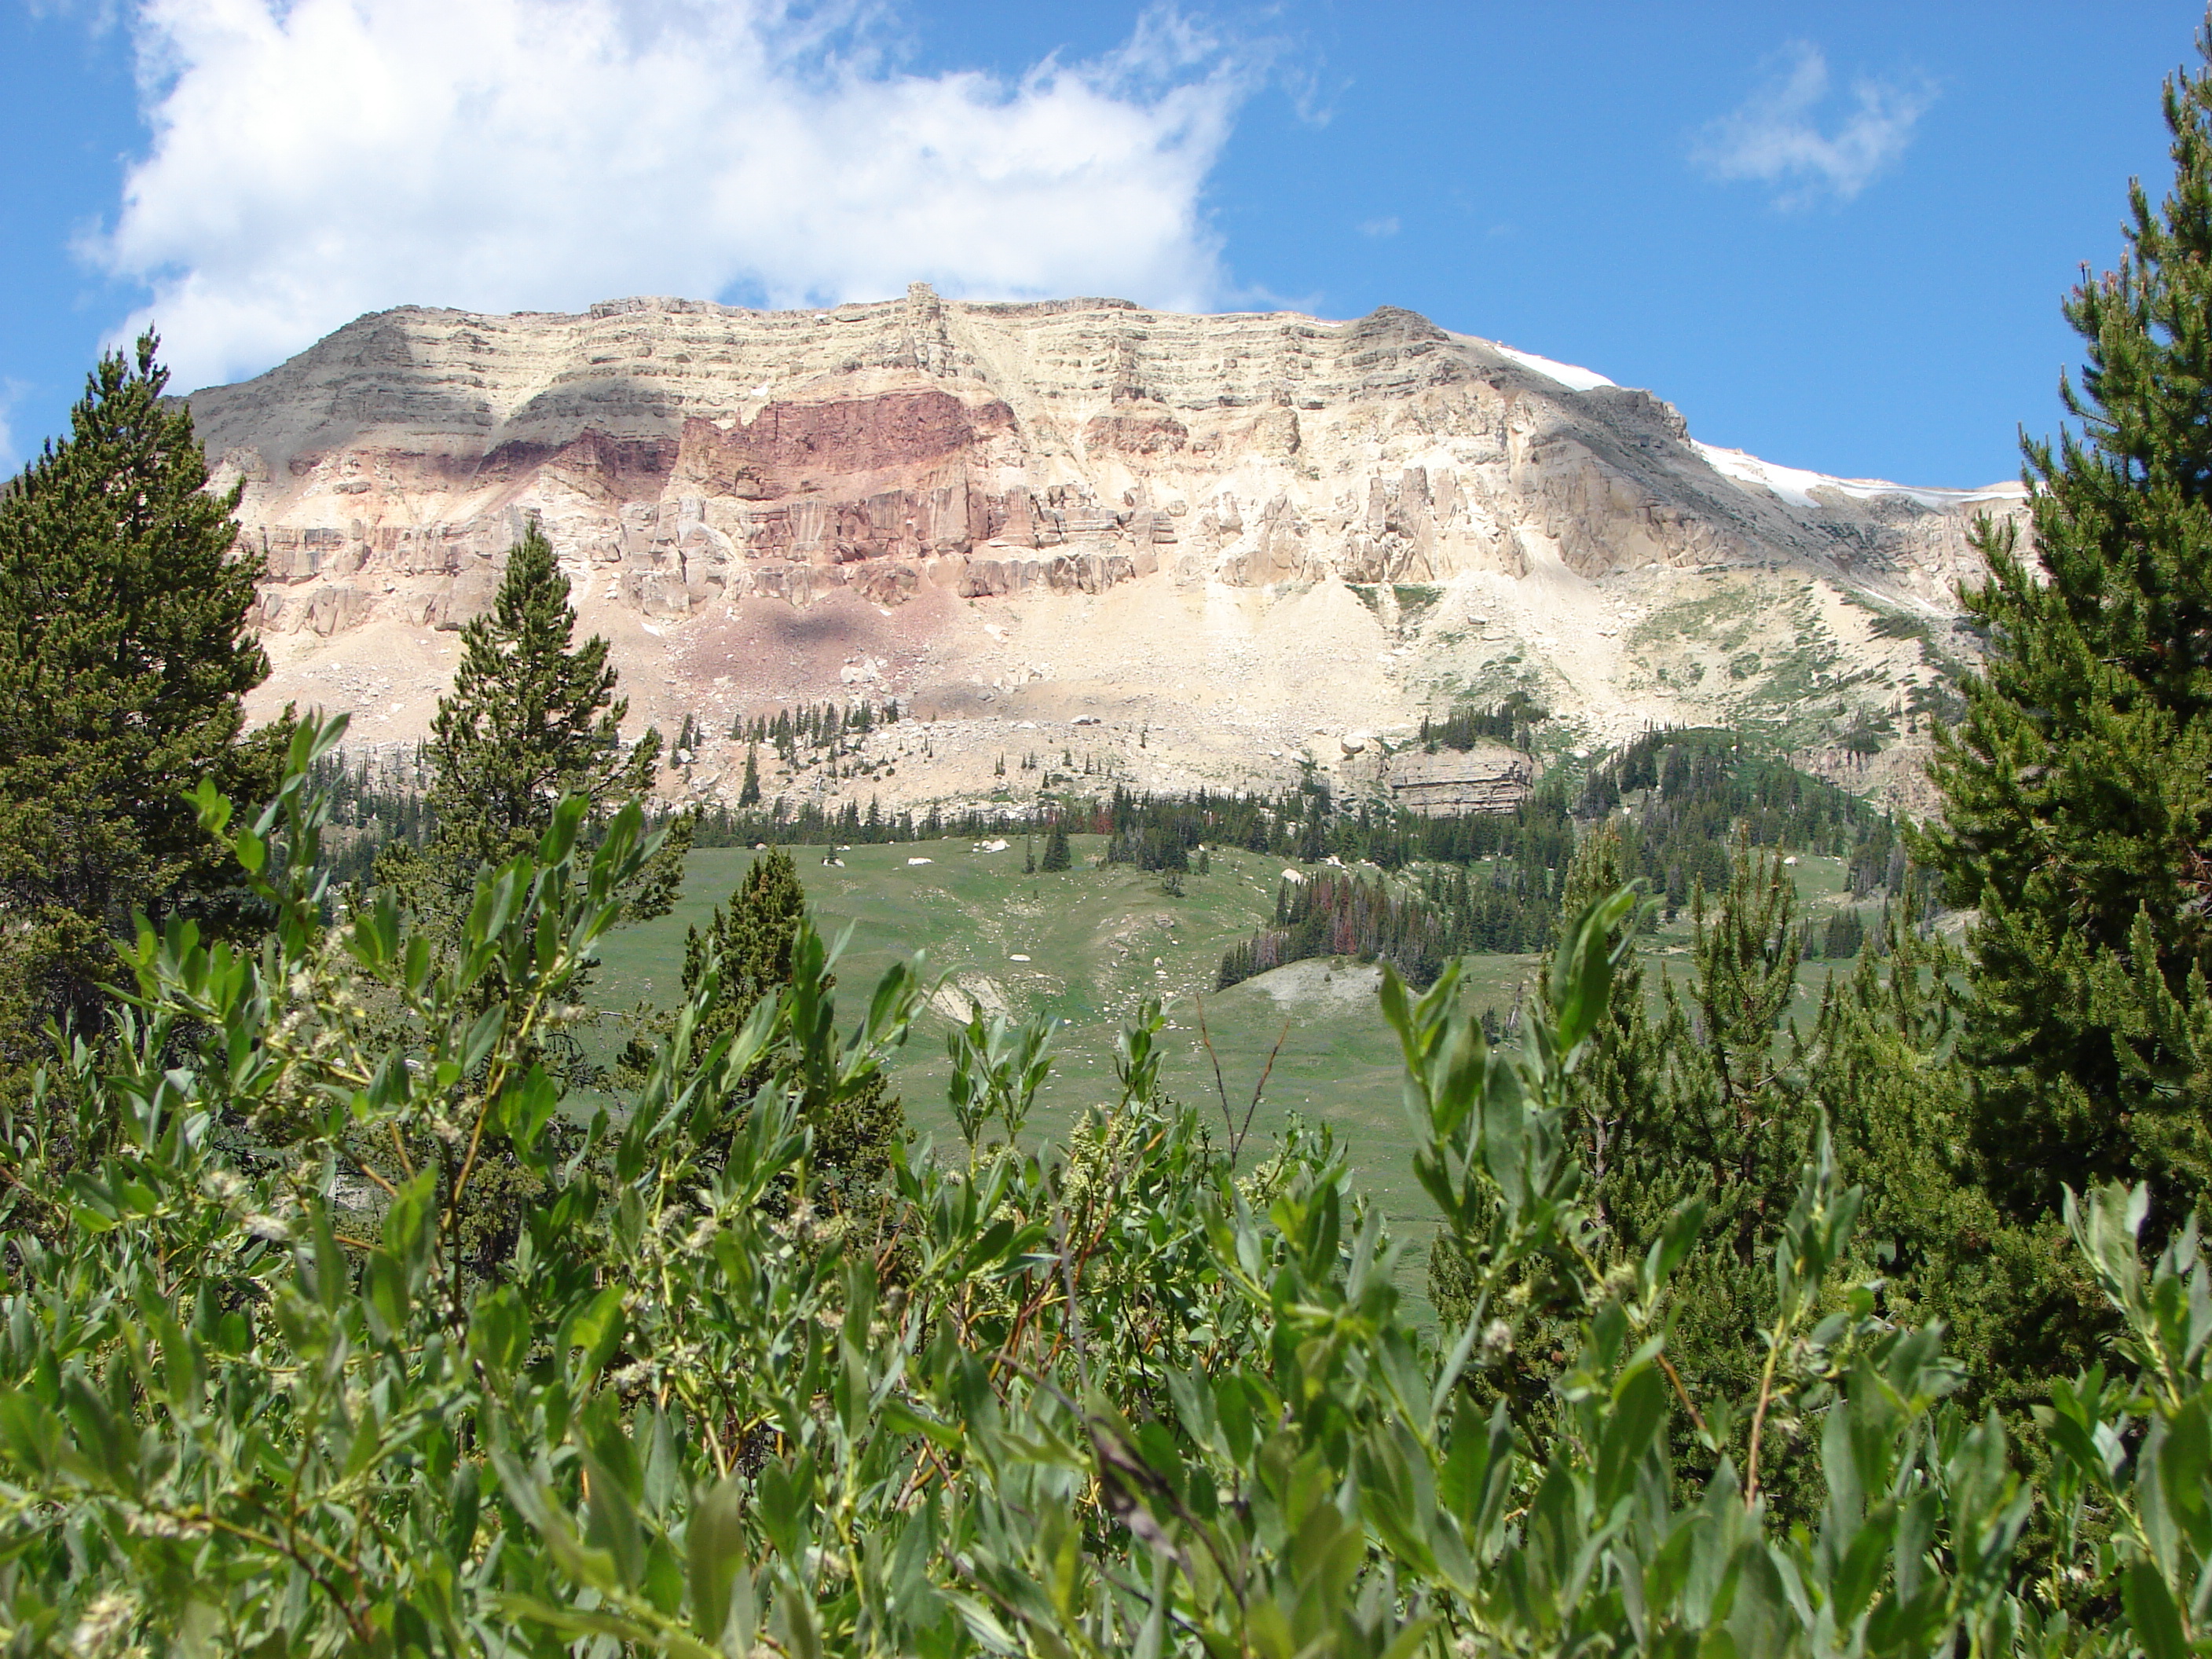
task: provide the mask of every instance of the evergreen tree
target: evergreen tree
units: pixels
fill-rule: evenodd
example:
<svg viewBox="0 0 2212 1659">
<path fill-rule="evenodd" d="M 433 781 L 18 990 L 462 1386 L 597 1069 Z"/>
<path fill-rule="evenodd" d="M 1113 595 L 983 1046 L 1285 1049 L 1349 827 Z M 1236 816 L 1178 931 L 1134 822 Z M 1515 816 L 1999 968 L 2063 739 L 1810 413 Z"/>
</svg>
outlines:
<svg viewBox="0 0 2212 1659">
<path fill-rule="evenodd" d="M 2170 80 L 2164 96 L 2175 181 L 2156 209 L 2137 185 L 2120 267 L 2074 289 L 2063 309 L 2087 349 L 2079 387 L 2063 379 L 2060 392 L 2081 429 L 2024 447 L 2032 514 L 2031 551 L 2023 554 L 2010 529 L 1981 528 L 1990 579 L 1961 596 L 1990 645 L 1982 672 L 1966 679 L 1964 722 L 1939 732 L 1934 774 L 1948 820 L 1923 839 L 1920 856 L 1942 869 L 1947 900 L 1980 910 L 1971 935 L 1972 1000 L 1964 1039 L 1976 1079 L 1971 1120 L 1986 1181 L 2011 1214 L 2027 1219 L 2054 1212 L 2064 1184 L 2149 1178 L 2159 1198 L 2153 1236 L 2203 1200 L 2212 1166 L 2212 76 L 2202 71 Z"/>
<path fill-rule="evenodd" d="M 793 979 L 794 946 L 805 905 L 804 889 L 789 852 L 776 848 L 757 858 L 732 895 L 726 909 L 715 908 L 707 930 L 688 929 L 683 981 L 686 999 L 695 994 L 711 966 L 720 975 L 720 994 L 695 1030 L 694 1043 L 702 1046 L 741 1026 L 763 999 L 773 996 Z M 853 1212 L 884 1186 L 891 1168 L 891 1148 L 905 1132 L 902 1103 L 889 1092 L 887 1077 L 880 1072 L 841 1097 L 808 1098 L 801 1106 L 812 1135 L 811 1165 L 841 1212 Z M 766 1080 L 775 1061 L 766 1057 L 739 1086 L 748 1091 Z M 642 1053 L 632 1055 L 631 1065 L 641 1070 Z"/>
<path fill-rule="evenodd" d="M 0 1083 L 43 1049 L 40 1030 L 49 1018 L 88 1033 L 99 1024 L 103 985 L 118 976 L 111 941 L 131 930 L 132 912 L 236 921 L 236 894 L 183 794 L 207 775 L 239 799 L 258 800 L 274 778 L 275 744 L 241 742 L 244 695 L 267 677 L 268 663 L 248 624 L 259 567 L 234 555 L 239 490 L 209 495 L 207 467 L 187 410 L 162 398 L 167 378 L 150 334 L 130 355 L 104 356 L 72 413 L 70 436 L 46 448 L 0 495 Z"/>
<path fill-rule="evenodd" d="M 720 995 L 713 1011 L 699 1024 L 695 1042 L 705 1044 L 740 1026 L 759 1000 L 790 981 L 793 942 L 805 909 L 805 891 L 789 852 L 775 848 L 757 859 L 730 897 L 727 910 L 717 906 L 703 934 L 696 927 L 687 930 L 683 981 L 686 999 L 694 994 L 710 965 L 720 975 Z"/>
<path fill-rule="evenodd" d="M 1055 819 L 1051 828 L 1038 868 L 1046 872 L 1064 872 L 1072 868 L 1072 848 L 1064 820 Z"/>
<path fill-rule="evenodd" d="M 1693 940 L 1686 989 L 1662 980 L 1657 1018 L 1651 1017 L 1641 968 L 1626 960 L 1610 986 L 1607 1019 L 1570 1085 L 1568 1122 L 1610 1261 L 1640 1262 L 1681 1204 L 1702 1200 L 1707 1217 L 1672 1291 L 1670 1353 L 1688 1398 L 1711 1405 L 1755 1391 L 1778 1295 L 1768 1260 L 1776 1226 L 1788 1211 L 1819 1116 L 1805 1090 L 1802 1046 L 1783 1029 L 1798 963 L 1796 890 L 1778 853 L 1761 856 L 1739 835 L 1725 887 L 1715 899 L 1692 890 Z M 1548 1282 L 1534 1280 L 1520 1291 L 1546 1318 L 1529 1349 L 1494 1369 L 1485 1388 L 1508 1401 L 1524 1421 L 1553 1409 L 1547 1352 L 1578 1310 L 1552 1305 Z M 1616 888 L 1626 855 L 1614 833 L 1604 828 L 1588 836 L 1567 869 L 1566 915 Z M 1467 1316 L 1469 1264 L 1439 1245 L 1430 1261 L 1431 1297 L 1445 1322 Z M 1686 1421 L 1678 1425 L 1677 1454 L 1709 1468 L 1711 1455 L 1696 1448 Z M 1795 1504 L 1802 1496 L 1794 1474 L 1770 1469 L 1768 1485 L 1781 1478 L 1780 1500 Z M 1555 994 L 1547 974 L 1537 992 L 1548 1003 Z"/>
<path fill-rule="evenodd" d="M 550 544 L 534 520 L 513 549 L 492 609 L 464 628 L 464 651 L 451 690 L 441 700 L 423 755 L 432 775 L 425 801 L 435 828 L 425 846 L 392 842 L 377 857 L 374 876 L 414 912 L 427 937 L 454 945 L 465 922 L 479 873 L 538 845 L 563 795 L 580 794 L 590 800 L 586 834 L 626 801 L 649 794 L 663 745 L 651 727 L 625 754 L 617 735 L 628 703 L 613 696 L 618 674 L 607 662 L 608 642 L 596 636 L 572 649 L 574 615 Z M 620 895 L 627 921 L 666 915 L 678 894 L 696 823 L 685 813 L 669 824 L 661 848 Z M 536 1027 L 542 1060 L 567 1085 L 601 1081 L 604 1073 L 568 1026 L 597 1018 L 581 1003 Z M 511 994 L 505 974 L 496 963 L 477 981 L 472 994 L 486 1008 Z M 486 1146 L 511 1163 L 499 1136 L 487 1135 Z M 580 989 L 593 977 L 588 965 L 577 976 Z"/>
<path fill-rule="evenodd" d="M 624 753 L 618 737 L 628 702 L 614 696 L 618 674 L 608 663 L 608 642 L 596 635 L 572 649 L 574 623 L 569 586 L 534 519 L 511 550 L 493 609 L 464 628 L 462 659 L 433 724 L 429 758 L 436 776 L 427 801 L 437 817 L 440 849 L 465 884 L 480 863 L 498 864 L 541 836 L 561 796 L 580 793 L 606 808 L 650 791 L 661 744 L 653 732 Z"/>
<path fill-rule="evenodd" d="M 1821 955 L 1829 959 L 1850 959 L 1857 957 L 1864 944 L 1866 932 L 1863 919 L 1856 906 L 1838 910 L 1831 916 L 1824 929 Z"/>
<path fill-rule="evenodd" d="M 759 777 L 757 744 L 749 743 L 741 787 L 737 804 L 738 810 L 757 806 L 762 798 Z"/>
</svg>

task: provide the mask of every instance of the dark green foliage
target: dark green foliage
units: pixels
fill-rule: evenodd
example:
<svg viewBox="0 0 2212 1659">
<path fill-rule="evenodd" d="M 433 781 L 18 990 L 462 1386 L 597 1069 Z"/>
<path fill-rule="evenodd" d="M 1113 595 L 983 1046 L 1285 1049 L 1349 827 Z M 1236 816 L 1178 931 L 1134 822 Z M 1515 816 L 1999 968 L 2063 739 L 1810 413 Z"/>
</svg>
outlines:
<svg viewBox="0 0 2212 1659">
<path fill-rule="evenodd" d="M 2212 1170 L 2212 1012 L 2203 981 L 2212 961 L 2212 81 L 2201 70 L 2168 83 L 2165 103 L 2175 172 L 2171 194 L 2157 207 L 2137 185 L 2120 268 L 2075 288 L 2064 309 L 2087 355 L 2081 381 L 2061 388 L 2081 430 L 2024 447 L 2032 494 L 2032 549 L 2019 550 L 2009 527 L 1981 532 L 1990 577 L 1960 597 L 1990 642 L 1984 665 L 1962 682 L 1968 710 L 1956 729 L 1940 729 L 1934 777 L 1945 799 L 1945 823 L 1930 829 L 1921 855 L 1942 871 L 1948 901 L 1980 910 L 1971 939 L 1974 996 L 1964 1036 L 1976 1079 L 1971 1127 L 1990 1188 L 2014 1218 L 2056 1217 L 2063 1182 L 2150 1179 L 2160 1196 L 2154 1235 L 2202 1203 Z"/>
<path fill-rule="evenodd" d="M 1185 872 L 1190 867 L 1189 848 L 1176 826 L 1154 823 L 1116 831 L 1109 840 L 1103 857 L 1107 865 L 1128 864 L 1148 872 Z"/>
<path fill-rule="evenodd" d="M 1313 957 L 1346 956 L 1362 961 L 1386 961 L 1417 988 L 1433 982 L 1449 957 L 1472 952 L 1516 952 L 1540 948 L 1551 932 L 1547 921 L 1535 917 L 1510 866 L 1471 879 L 1468 871 L 1431 866 L 1417 883 L 1393 882 L 1385 877 L 1320 872 L 1303 883 L 1286 879 L 1279 886 L 1274 924 L 1226 951 L 1217 976 L 1217 988 L 1224 988 L 1276 967 Z"/>
<path fill-rule="evenodd" d="M 950 1041 L 955 1115 L 1009 1132 L 959 1160 L 891 1160 L 871 1229 L 792 1197 L 840 1118 L 803 1110 L 866 1089 L 921 1011 L 923 986 L 895 967 L 848 1034 L 832 1002 L 833 954 L 801 920 L 779 996 L 726 1039 L 696 1041 L 720 993 L 706 973 L 635 1092 L 568 1134 L 526 1028 L 474 1018 L 468 970 L 432 971 L 388 902 L 329 918 L 308 771 L 337 733 L 304 726 L 282 799 L 246 829 L 211 788 L 199 806 L 276 921 L 261 947 L 234 959 L 179 927 L 130 951 L 140 1009 L 105 1068 L 74 1056 L 66 1097 L 117 1126 L 117 1145 L 64 1181 L 38 1119 L 0 1111 L 9 1182 L 0 1188 L 0 1540 L 10 1620 L 47 1648 L 256 1652 L 472 1652 L 488 1631 L 528 1651 L 978 1656 L 1021 1652 L 1402 1659 L 1423 1652 L 2184 1659 L 2203 1644 L 2212 1467 L 2212 1279 L 2189 1231 L 2154 1263 L 2137 1249 L 2148 1192 L 2105 1188 L 2067 1206 L 2074 1260 L 2128 1333 L 2114 1365 L 2057 1385 L 2040 1421 L 1957 1413 L 1941 1331 L 1887 1316 L 1853 1251 L 1872 1206 L 1817 1124 L 1759 1218 L 1747 1385 L 1711 1364 L 1694 1324 L 1737 1252 L 1732 1219 L 1707 1247 L 1707 1199 L 1674 1206 L 1632 1248 L 1623 1177 L 1592 1168 L 1577 1094 L 1634 1042 L 1636 895 L 1614 891 L 1575 912 L 1510 1050 L 1487 1042 L 1450 965 L 1419 1000 L 1386 970 L 1382 1012 L 1401 1043 L 1415 1173 L 1459 1276 L 1465 1318 L 1427 1336 L 1398 1293 L 1396 1250 L 1328 1139 L 1294 1130 L 1245 1170 L 1158 1092 L 1162 1011 L 1148 1005 L 1120 1042 L 1118 1090 L 1052 1154 L 1018 1145 L 1049 1034 L 973 1021 Z M 559 807 L 538 851 L 480 878 L 456 957 L 490 962 L 526 1009 L 561 1006 L 648 856 L 634 806 L 587 849 L 580 796 Z M 1753 1109 L 1775 975 L 1794 930 L 1776 871 L 1749 856 L 1699 943 L 1693 1004 L 1717 1048 L 1686 1074 Z M 300 1119 L 293 1157 L 263 1160 L 180 1125 Z M 350 1162 L 362 1137 L 453 1153 L 374 1188 Z M 468 1203 L 490 1133 L 507 1136 L 531 1196 Z M 777 941 L 725 922 L 717 931 L 747 979 L 775 971 Z M 1567 873 L 1577 896 L 1619 868 L 1602 835 Z M 184 1029 L 207 1029 L 230 1065 L 171 1066 Z M 1915 1062 L 1942 1005 L 1900 985 Z M 762 911 L 787 914 L 795 883 L 769 870 Z M 408 1008 L 404 1037 L 364 1011 L 387 998 Z"/>
<path fill-rule="evenodd" d="M 696 927 L 687 929 L 682 981 L 686 1001 L 696 998 L 710 968 L 719 977 L 719 994 L 696 1027 L 697 1040 L 710 1042 L 736 1030 L 763 997 L 774 995 L 790 981 L 793 946 L 805 910 L 805 893 L 790 854 L 775 848 L 755 860 L 731 896 L 727 910 L 716 906 L 704 934 Z"/>
<path fill-rule="evenodd" d="M 1663 900 L 1670 918 L 1684 906 L 1698 884 L 1716 891 L 1729 879 L 1730 840 L 1740 833 L 1753 846 L 1849 857 L 1856 894 L 1884 881 L 1894 887 L 1904 875 L 1893 821 L 1849 792 L 1759 752 L 1739 732 L 1691 728 L 1649 732 L 1594 769 L 1584 781 L 1577 808 L 1578 817 L 1594 820 L 1623 811 L 1624 861 L 1627 875 L 1644 879 Z"/>
<path fill-rule="evenodd" d="M 757 744 L 748 743 L 745 764 L 737 805 L 740 811 L 757 806 L 762 799 L 759 775 Z"/>
<path fill-rule="evenodd" d="M 509 553 L 502 583 L 490 611 L 464 627 L 462 659 L 434 722 L 427 756 L 434 776 L 428 804 L 437 819 L 439 854 L 457 863 L 464 884 L 480 863 L 495 865 L 539 838 L 562 793 L 582 794 L 600 811 L 649 792 L 660 747 L 653 735 L 625 751 L 618 732 L 629 705 L 614 696 L 618 676 L 607 661 L 608 643 L 596 635 L 575 647 L 569 586 L 534 519 Z"/>
<path fill-rule="evenodd" d="M 418 758 L 431 779 L 422 807 L 433 833 L 419 849 L 396 839 L 376 861 L 377 878 L 450 933 L 481 866 L 495 866 L 538 842 L 564 794 L 587 800 L 587 834 L 624 804 L 647 796 L 658 770 L 662 742 L 653 728 L 626 750 L 618 733 L 628 704 L 614 695 L 619 675 L 608 663 L 608 642 L 595 635 L 576 647 L 569 585 L 534 518 L 513 548 L 492 609 L 464 627 L 462 659 Z M 627 897 L 633 918 L 665 915 L 678 890 L 695 825 L 686 815 L 673 820 L 659 852 Z"/>
<path fill-rule="evenodd" d="M 1068 830 L 1064 820 L 1055 819 L 1047 835 L 1045 845 L 1039 864 L 1039 869 L 1045 872 L 1064 872 L 1072 868 L 1073 858 Z"/>
<path fill-rule="evenodd" d="M 1869 952 L 1850 987 L 1832 991 L 1809 1038 L 1786 1024 L 1799 959 L 1796 889 L 1777 854 L 1761 854 L 1739 837 L 1721 895 L 1692 894 L 1692 947 L 1686 983 L 1668 975 L 1648 999 L 1645 968 L 1624 957 L 1608 1010 L 1566 1092 L 1566 1131 L 1589 1178 L 1585 1199 L 1611 1252 L 1634 1261 L 1658 1245 L 1683 1206 L 1700 1206 L 1705 1220 L 1674 1281 L 1669 1363 L 1711 1431 L 1700 1437 L 1686 1417 L 1677 1425 L 1677 1448 L 1690 1466 L 1711 1469 L 1721 1448 L 1744 1467 L 1748 1420 L 1725 1419 L 1725 1402 L 1756 1394 L 1782 1303 L 1765 1263 L 1813 1140 L 1831 1121 L 1842 1178 L 1869 1182 L 1875 1237 L 1893 1307 L 1969 1324 L 1990 1392 L 2018 1405 L 2017 1367 L 1988 1349 L 1990 1304 L 2017 1293 L 2017 1260 L 1989 1255 L 1992 1216 L 1947 1158 L 1960 1080 L 1945 1052 L 1953 994 L 1944 986 L 1945 950 L 1905 926 L 1889 937 L 1890 984 Z M 1554 1322 L 1539 1322 L 1532 1346 L 1491 1366 L 1481 1389 L 1533 1419 L 1550 1412 L 1547 1350 L 1567 1339 Z M 1765 1450 L 1771 1501 L 1799 1514 L 1811 1501 L 1808 1423 L 1794 1409 L 1772 1415 Z M 1613 887 L 1626 860 L 1618 832 L 1597 829 L 1568 868 L 1568 915 Z M 1467 1317 L 1474 1271 L 1450 1243 L 1437 1243 L 1429 1261 L 1429 1291 L 1447 1322 Z M 1539 1313 L 1552 1306 L 1542 1285 L 1524 1291 Z M 1628 949 L 1633 918 L 1623 918 L 1616 949 Z M 1574 1310 L 1552 1310 L 1546 1321 L 1571 1321 Z M 1539 1000 L 1559 995 L 1547 975 Z"/>
<path fill-rule="evenodd" d="M 113 943 L 130 935 L 133 911 L 236 929 L 241 889 L 181 797 L 204 778 L 258 796 L 273 780 L 273 750 L 242 741 L 242 698 L 269 671 L 248 623 L 259 568 L 233 553 L 238 493 L 207 494 L 208 471 L 187 411 L 162 399 L 167 377 L 149 335 L 130 355 L 104 356 L 72 414 L 70 438 L 50 444 L 0 495 L 0 1080 L 45 1050 L 39 1030 L 49 1018 L 94 1036 L 116 968 Z"/>
<path fill-rule="evenodd" d="M 1486 740 L 1527 748 L 1534 728 L 1549 718 L 1547 712 L 1525 692 L 1515 691 L 1494 707 L 1461 706 L 1439 720 L 1424 715 L 1417 740 L 1432 753 L 1440 746 L 1462 750 L 1471 750 L 1478 741 Z"/>
<path fill-rule="evenodd" d="M 724 908 L 717 906 L 706 931 L 687 930 L 683 984 L 685 1002 L 702 1004 L 690 1040 L 700 1046 L 733 1037 L 764 1000 L 771 1000 L 789 988 L 806 905 L 804 890 L 790 854 L 777 848 L 756 859 Z M 851 1211 L 880 1193 L 890 1170 L 894 1148 L 904 1136 L 903 1110 L 879 1072 L 850 1090 L 809 1089 L 801 1099 L 800 1115 L 813 1133 L 812 1168 L 841 1212 Z M 771 1051 L 732 1084 L 737 1091 L 748 1096 L 763 1085 L 778 1062 Z M 653 1062 L 650 1048 L 634 1043 L 625 1062 L 630 1075 L 644 1075 Z M 713 996 L 707 997 L 704 987 L 711 972 L 716 981 Z M 659 1023 L 663 1036 L 673 1029 L 672 1019 Z"/>
<path fill-rule="evenodd" d="M 1823 929 L 1820 956 L 1830 960 L 1855 958 L 1864 946 L 1866 931 L 1863 918 L 1856 907 L 1845 907 L 1832 914 Z"/>
</svg>

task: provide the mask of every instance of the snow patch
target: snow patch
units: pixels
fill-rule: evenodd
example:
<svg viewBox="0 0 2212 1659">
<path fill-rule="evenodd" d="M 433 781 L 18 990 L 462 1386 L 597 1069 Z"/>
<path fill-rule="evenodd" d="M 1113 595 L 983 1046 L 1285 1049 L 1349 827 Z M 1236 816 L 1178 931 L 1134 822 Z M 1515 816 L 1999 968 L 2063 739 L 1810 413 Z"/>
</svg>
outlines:
<svg viewBox="0 0 2212 1659">
<path fill-rule="evenodd" d="M 1735 483 L 1762 489 L 1796 506 L 1816 506 L 1815 491 L 1825 491 L 1863 501 L 1884 496 L 1901 496 L 1933 509 L 1988 501 L 2023 499 L 2025 491 L 2016 482 L 2006 482 L 1972 489 L 1910 487 L 1880 479 L 1845 479 L 1764 461 L 1742 451 L 1692 441 L 1693 446 L 1710 466 Z"/>
<path fill-rule="evenodd" d="M 1587 368 L 1564 363 L 1498 343 L 1493 346 L 1501 355 L 1573 391 L 1584 392 L 1616 386 L 1615 382 Z"/>
</svg>

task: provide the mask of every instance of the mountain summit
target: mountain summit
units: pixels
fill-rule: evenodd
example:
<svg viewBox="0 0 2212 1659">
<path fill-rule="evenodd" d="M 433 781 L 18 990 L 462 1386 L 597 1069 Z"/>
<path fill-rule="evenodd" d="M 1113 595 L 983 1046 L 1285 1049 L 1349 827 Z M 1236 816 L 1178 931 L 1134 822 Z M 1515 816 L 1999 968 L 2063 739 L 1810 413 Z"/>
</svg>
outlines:
<svg viewBox="0 0 2212 1659">
<path fill-rule="evenodd" d="M 537 515 L 569 573 L 585 625 L 611 637 L 637 720 L 699 726 L 690 787 L 710 797 L 737 787 L 720 735 L 738 718 L 805 701 L 888 700 L 940 721 L 927 748 L 868 778 L 777 779 L 769 787 L 908 801 L 988 794 L 1000 753 L 1083 751 L 1143 787 L 1276 781 L 1308 760 L 1369 787 L 1388 781 L 1380 755 L 1428 715 L 1521 691 L 1553 713 L 1559 742 L 1588 747 L 1655 722 L 1767 722 L 1784 745 L 1829 765 L 1903 775 L 1967 645 L 1953 638 L 1954 583 L 1977 569 L 1966 538 L 1974 514 L 2021 512 L 2018 485 L 1955 492 L 1831 478 L 1695 443 L 1678 410 L 1652 395 L 1387 307 L 1346 323 L 1285 313 L 1180 316 L 1106 299 L 955 303 L 917 283 L 902 301 L 775 313 L 665 298 L 607 301 L 579 316 L 402 308 L 363 317 L 264 375 L 190 400 L 221 483 L 242 477 L 246 544 L 268 561 L 258 617 L 277 669 L 260 696 L 356 710 L 356 735 L 371 744 L 418 736 L 451 670 L 453 629 L 487 603 L 520 526 Z"/>
</svg>

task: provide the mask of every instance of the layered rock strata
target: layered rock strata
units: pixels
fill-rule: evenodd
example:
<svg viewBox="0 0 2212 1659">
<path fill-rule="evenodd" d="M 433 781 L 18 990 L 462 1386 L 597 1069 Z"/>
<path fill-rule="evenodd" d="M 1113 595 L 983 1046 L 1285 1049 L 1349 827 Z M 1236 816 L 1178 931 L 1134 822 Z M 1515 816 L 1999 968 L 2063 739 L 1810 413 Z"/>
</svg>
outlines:
<svg viewBox="0 0 2212 1659">
<path fill-rule="evenodd" d="M 611 636 L 640 719 L 699 714 L 718 731 L 740 713 L 858 689 L 1021 729 L 1020 713 L 1069 738 L 1077 715 L 1134 732 L 1130 775 L 1182 756 L 1182 781 L 1231 781 L 1310 759 L 1312 736 L 1357 725 L 1389 736 L 1452 700 L 1528 689 L 1594 739 L 1653 719 L 1715 717 L 1801 694 L 1844 706 L 1821 720 L 1887 721 L 1905 741 L 1944 668 L 1955 581 L 1975 568 L 1966 536 L 1976 513 L 2018 511 L 2018 491 L 1936 492 L 1820 478 L 1696 445 L 1670 404 L 1389 308 L 1341 324 L 1286 313 L 1184 317 L 1108 300 L 956 304 L 917 284 L 902 301 L 775 313 L 660 298 L 602 303 L 586 314 L 489 316 L 412 307 L 362 318 L 264 376 L 191 399 L 221 483 L 243 478 L 245 545 L 267 568 L 258 615 L 280 668 L 264 696 L 356 707 L 390 740 L 419 733 L 450 651 L 438 638 L 486 605 L 520 526 L 536 515 L 571 572 L 587 623 Z M 915 766 L 893 798 L 978 781 Z"/>
</svg>

